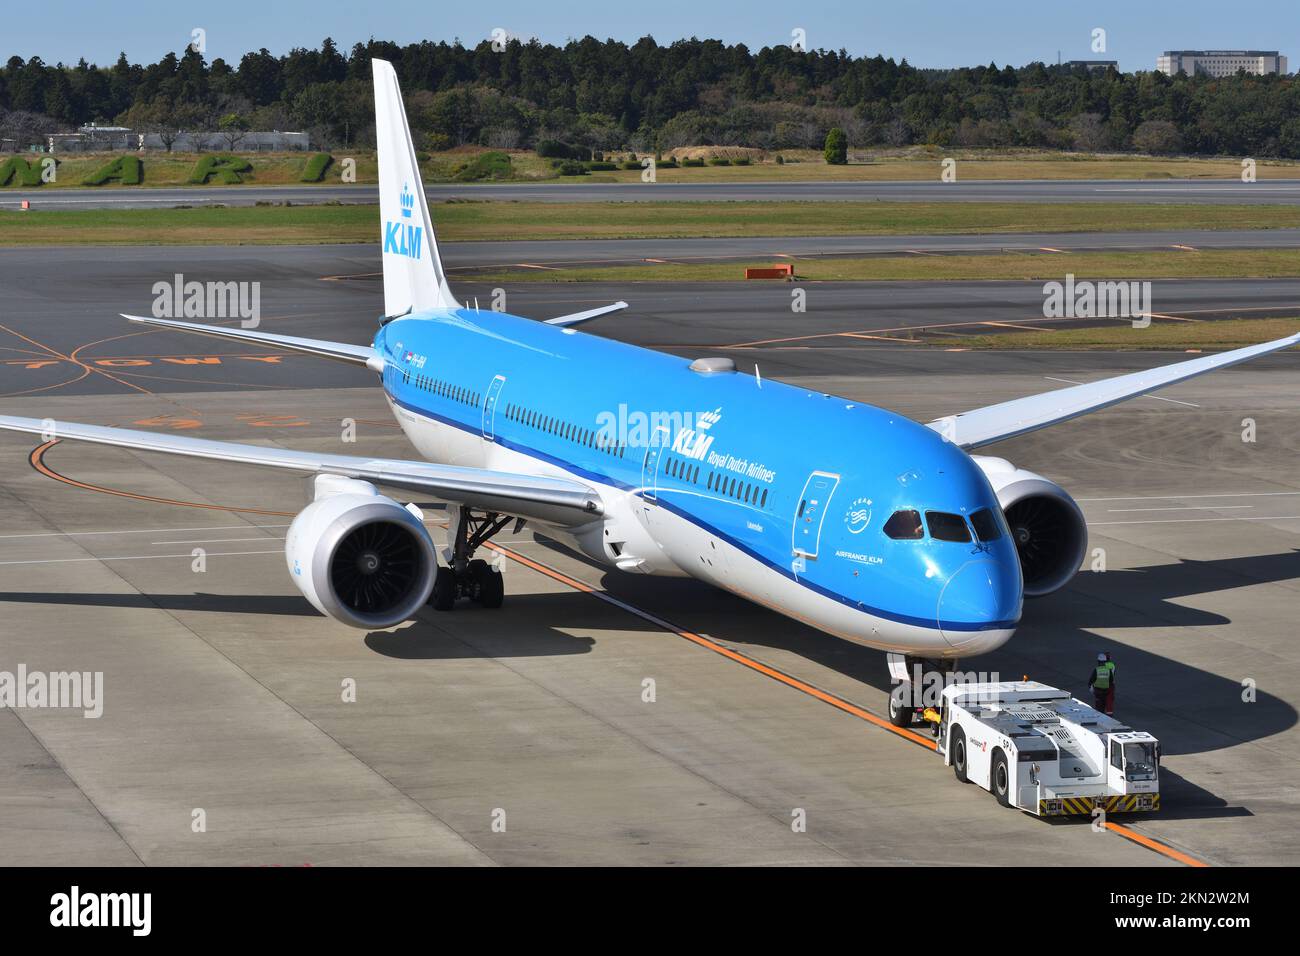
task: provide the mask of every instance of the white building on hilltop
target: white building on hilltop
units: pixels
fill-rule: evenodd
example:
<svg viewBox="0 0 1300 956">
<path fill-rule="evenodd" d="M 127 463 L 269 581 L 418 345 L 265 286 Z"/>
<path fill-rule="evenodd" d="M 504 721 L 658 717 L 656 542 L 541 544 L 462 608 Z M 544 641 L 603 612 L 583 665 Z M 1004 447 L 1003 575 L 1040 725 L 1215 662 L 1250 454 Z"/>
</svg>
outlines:
<svg viewBox="0 0 1300 956">
<path fill-rule="evenodd" d="M 1219 77 L 1233 76 L 1243 70 L 1248 73 L 1258 75 L 1287 73 L 1287 58 L 1276 51 L 1232 50 L 1184 50 L 1180 51 L 1166 51 L 1157 58 L 1157 70 L 1171 76 L 1181 73 Z"/>
</svg>

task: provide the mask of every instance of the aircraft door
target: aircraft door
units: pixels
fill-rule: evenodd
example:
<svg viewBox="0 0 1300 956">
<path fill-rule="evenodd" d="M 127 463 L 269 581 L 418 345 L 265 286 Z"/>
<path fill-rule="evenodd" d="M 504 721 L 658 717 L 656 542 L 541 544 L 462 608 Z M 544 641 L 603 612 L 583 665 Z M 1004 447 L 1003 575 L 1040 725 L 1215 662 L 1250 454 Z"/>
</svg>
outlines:
<svg viewBox="0 0 1300 956">
<path fill-rule="evenodd" d="M 498 399 L 505 382 L 505 377 L 501 375 L 496 375 L 488 387 L 483 403 L 482 414 L 482 434 L 484 438 L 490 441 L 494 440 L 495 435 L 494 428 L 494 419 Z"/>
<path fill-rule="evenodd" d="M 666 429 L 660 426 L 651 438 L 643 462 L 642 489 L 642 499 L 653 502 L 657 500 L 657 483 L 660 463 L 667 446 L 668 433 Z"/>
<path fill-rule="evenodd" d="M 827 506 L 840 480 L 839 475 L 821 471 L 813 471 L 808 478 L 800 495 L 793 520 L 792 549 L 795 571 L 803 570 L 807 560 L 816 560 L 820 545 L 820 536 Z"/>
</svg>

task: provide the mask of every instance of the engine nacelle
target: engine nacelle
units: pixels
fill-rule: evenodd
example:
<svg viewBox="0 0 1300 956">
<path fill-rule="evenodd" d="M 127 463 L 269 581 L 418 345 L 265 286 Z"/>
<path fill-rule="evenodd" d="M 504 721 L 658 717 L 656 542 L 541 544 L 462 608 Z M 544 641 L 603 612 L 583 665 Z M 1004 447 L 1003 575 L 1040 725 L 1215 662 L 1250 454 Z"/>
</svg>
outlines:
<svg viewBox="0 0 1300 956">
<path fill-rule="evenodd" d="M 1087 526 L 1081 510 L 1071 496 L 1060 486 L 1039 475 L 1016 467 L 1004 459 L 974 455 L 974 460 L 984 472 L 997 496 L 1016 545 L 1022 571 L 1023 590 L 1026 597 L 1044 596 L 1062 588 L 1077 572 L 1087 551 Z"/>
<path fill-rule="evenodd" d="M 322 613 L 349 626 L 365 629 L 389 628 L 413 617 L 429 598 L 437 568 L 435 550 L 430 536 L 420 517 L 395 501 L 382 495 L 368 482 L 327 475 L 315 477 L 315 500 L 293 519 L 286 538 L 285 553 L 291 577 L 308 601 Z"/>
</svg>

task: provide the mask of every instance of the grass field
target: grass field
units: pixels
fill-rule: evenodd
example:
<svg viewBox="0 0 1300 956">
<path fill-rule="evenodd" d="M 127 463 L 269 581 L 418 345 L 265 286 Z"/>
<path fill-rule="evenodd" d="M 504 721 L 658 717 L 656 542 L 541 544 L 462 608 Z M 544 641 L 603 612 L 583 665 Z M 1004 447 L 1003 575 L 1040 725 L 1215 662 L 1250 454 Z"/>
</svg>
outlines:
<svg viewBox="0 0 1300 956">
<path fill-rule="evenodd" d="M 661 168 L 656 172 L 661 182 L 856 181 L 919 181 L 939 179 L 943 158 L 955 158 L 958 180 L 1163 179 L 1238 179 L 1242 173 L 1239 159 L 1162 158 L 1114 154 L 1103 155 L 1044 151 L 983 150 L 912 147 L 901 149 L 851 150 L 848 165 L 828 166 L 816 150 L 750 151 L 755 158 L 752 165 Z M 567 182 L 638 182 L 641 170 L 599 172 L 580 177 L 559 177 L 549 162 L 530 151 L 510 150 L 515 181 L 554 180 L 559 186 Z M 246 181 L 260 185 L 297 184 L 310 152 L 254 153 L 235 151 L 254 166 Z M 184 187 L 200 153 L 143 152 L 145 168 L 143 187 Z M 122 153 L 60 154 L 57 182 L 39 187 L 41 191 L 80 187 L 86 175 Z M 450 182 L 460 166 L 484 150 L 466 146 L 456 150 L 422 154 L 421 172 L 425 182 Z M 377 182 L 377 163 L 373 150 L 343 149 L 331 151 L 336 160 L 321 182 L 339 183 L 343 157 L 356 160 L 356 182 L 365 184 Z M 1300 164 L 1283 160 L 1258 161 L 1256 169 L 1259 179 L 1300 177 Z M 688 152 L 726 152 L 725 148 L 700 148 Z M 614 156 L 620 163 L 629 154 L 620 152 Z M 107 184 L 102 189 L 134 188 Z M 775 163 L 778 153 L 787 163 Z"/>
<path fill-rule="evenodd" d="M 1073 329 L 1047 329 L 1031 332 L 1020 332 L 955 339 L 931 340 L 933 345 L 979 349 L 1097 349 L 1113 350 L 1188 349 L 1221 350 L 1243 347 L 1282 338 L 1300 331 L 1300 317 L 1279 318 L 1222 320 L 1199 322 L 1153 322 L 1148 328 L 1133 328 L 1130 322 L 1117 322 L 1103 326 Z"/>
<path fill-rule="evenodd" d="M 1100 157 L 1066 153 L 995 156 L 968 150 L 932 150 L 929 154 L 900 157 L 866 155 L 843 166 L 829 166 L 814 155 L 801 162 L 779 165 L 771 161 L 745 166 L 711 166 L 657 170 L 658 182 L 863 181 L 914 181 L 939 180 L 943 158 L 954 158 L 957 181 L 1222 179 L 1239 180 L 1242 170 L 1239 160 L 1207 159 L 1176 159 L 1122 156 Z M 1300 164 L 1279 161 L 1255 165 L 1258 180 L 1300 177 Z M 634 182 L 639 178 L 639 171 L 619 171 L 580 177 L 584 181 Z"/>
<path fill-rule="evenodd" d="M 697 202 L 615 203 L 449 202 L 433 205 L 432 212 L 440 238 L 449 241 L 529 239 L 670 238 L 700 237 L 1071 232 L 1165 229 L 1259 229 L 1300 227 L 1300 206 L 1162 205 L 1154 216 L 1145 207 L 1122 204 L 811 202 Z M 169 208 L 136 210 L 42 210 L 0 212 L 0 245 L 131 244 L 302 244 L 379 241 L 376 207 L 352 205 Z"/>
<path fill-rule="evenodd" d="M 793 260 L 798 281 L 842 281 L 1037 280 L 1060 279 L 1067 271 L 1079 278 L 1148 279 L 1227 277 L 1273 278 L 1300 276 L 1300 255 L 1289 249 L 1269 250 L 1149 251 L 1104 253 L 1019 253 L 976 255 L 919 255 Z M 549 268 L 544 271 L 517 269 L 475 274 L 482 281 L 540 282 L 733 281 L 743 279 L 745 268 L 771 266 L 773 259 L 742 262 Z"/>
</svg>

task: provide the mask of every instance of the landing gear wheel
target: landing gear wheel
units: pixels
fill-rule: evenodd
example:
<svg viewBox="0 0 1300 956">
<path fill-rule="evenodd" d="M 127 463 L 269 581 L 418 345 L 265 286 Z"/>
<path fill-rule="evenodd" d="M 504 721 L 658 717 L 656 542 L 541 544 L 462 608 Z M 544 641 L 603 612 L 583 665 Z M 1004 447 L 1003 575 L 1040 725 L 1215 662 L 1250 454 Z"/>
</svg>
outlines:
<svg viewBox="0 0 1300 956">
<path fill-rule="evenodd" d="M 960 782 L 965 783 L 969 782 L 967 774 L 967 746 L 965 734 L 961 727 L 953 727 L 949 746 L 950 760 L 956 779 Z"/>
<path fill-rule="evenodd" d="M 1010 807 L 1009 788 L 1009 774 L 1007 758 L 1000 749 L 994 752 L 991 773 L 991 789 L 999 804 L 1004 807 Z"/>
<path fill-rule="evenodd" d="M 483 560 L 473 560 L 468 565 L 467 574 L 474 599 L 483 607 L 489 609 L 501 608 L 504 598 L 504 583 L 501 573 Z"/>
<path fill-rule="evenodd" d="M 900 701 L 911 698 L 911 683 L 903 683 L 894 689 L 889 696 L 888 710 L 890 723 L 895 727 L 907 728 L 912 725 L 915 708 L 903 705 Z"/>
<path fill-rule="evenodd" d="M 437 611 L 449 611 L 453 609 L 457 597 L 458 587 L 455 572 L 450 568 L 439 566 L 436 573 L 434 584 L 428 603 Z"/>
</svg>

